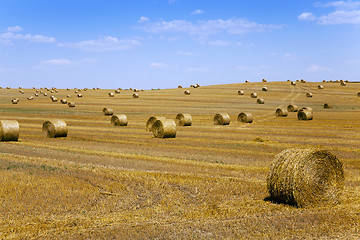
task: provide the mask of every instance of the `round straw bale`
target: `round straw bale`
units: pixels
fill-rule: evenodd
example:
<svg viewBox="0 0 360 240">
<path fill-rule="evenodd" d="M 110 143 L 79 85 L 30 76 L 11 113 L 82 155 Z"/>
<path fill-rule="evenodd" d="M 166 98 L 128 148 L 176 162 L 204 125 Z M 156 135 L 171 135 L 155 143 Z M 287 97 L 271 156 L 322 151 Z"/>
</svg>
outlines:
<svg viewBox="0 0 360 240">
<path fill-rule="evenodd" d="M 118 115 L 113 115 L 111 118 L 111 123 L 115 126 L 127 126 L 128 124 L 127 116 L 124 114 L 116 114 Z"/>
<path fill-rule="evenodd" d="M 17 99 L 13 99 L 11 100 L 12 104 L 16 104 L 20 101 Z"/>
<path fill-rule="evenodd" d="M 33 100 L 33 96 L 30 96 L 26 98 L 29 100 Z"/>
<path fill-rule="evenodd" d="M 67 104 L 67 99 L 61 99 L 61 103 L 63 104 Z"/>
<path fill-rule="evenodd" d="M 244 91 L 243 90 L 239 90 L 238 93 L 240 95 L 244 95 Z"/>
<path fill-rule="evenodd" d="M 291 80 L 291 85 L 295 86 L 296 84 L 296 82 L 292 81 Z"/>
<path fill-rule="evenodd" d="M 150 117 L 146 123 L 146 129 L 147 131 L 151 131 L 154 123 L 158 120 L 164 120 L 167 118 L 163 117 L 153 116 L 154 117 Z"/>
<path fill-rule="evenodd" d="M 250 94 L 251 98 L 257 98 L 257 93 L 252 93 Z"/>
<path fill-rule="evenodd" d="M 297 116 L 298 116 L 298 120 L 312 120 L 313 118 L 313 113 L 310 111 L 306 109 L 301 109 L 300 111 L 299 109 Z"/>
<path fill-rule="evenodd" d="M 135 93 L 131 96 L 134 98 L 139 98 L 139 95 L 136 93 Z"/>
<path fill-rule="evenodd" d="M 177 115 L 175 121 L 177 126 L 191 126 L 192 124 L 192 118 L 190 114 L 184 114 L 180 113 L 178 114 Z"/>
<path fill-rule="evenodd" d="M 42 128 L 43 133 L 46 137 L 51 138 L 62 137 L 66 137 L 68 133 L 68 130 L 66 122 L 62 120 L 56 119 L 52 120 L 49 120 L 44 122 Z"/>
<path fill-rule="evenodd" d="M 245 83 L 249 83 L 249 81 L 247 80 L 245 80 Z"/>
<path fill-rule="evenodd" d="M 180 85 L 178 85 L 178 88 L 182 88 L 182 86 Z"/>
<path fill-rule="evenodd" d="M 264 99 L 257 99 L 257 103 L 260 104 L 264 104 L 265 103 Z"/>
<path fill-rule="evenodd" d="M 41 90 L 37 89 L 36 88 L 36 92 L 39 92 Z"/>
<path fill-rule="evenodd" d="M 185 96 L 186 95 L 190 95 L 190 91 L 189 90 L 185 90 L 187 91 L 184 91 Z"/>
<path fill-rule="evenodd" d="M 45 92 L 41 91 L 40 90 L 40 94 L 43 94 Z"/>
<path fill-rule="evenodd" d="M 302 83 L 306 83 L 306 80 L 302 79 L 301 80 Z"/>
<path fill-rule="evenodd" d="M 346 82 L 343 81 L 341 82 L 340 83 L 341 86 L 346 86 Z"/>
<path fill-rule="evenodd" d="M 287 149 L 275 156 L 275 160 L 270 167 L 270 172 L 267 178 L 267 187 L 272 199 L 280 203 L 285 203 L 301 207 L 314 206 L 338 203 L 344 184 L 344 174 L 342 164 L 338 158 L 327 150 L 323 150 L 313 148 L 309 149 Z"/>
<path fill-rule="evenodd" d="M 26 93 L 24 91 L 20 89 L 19 92 L 22 94 Z"/>
<path fill-rule="evenodd" d="M 77 97 L 80 97 L 78 98 L 83 97 L 81 93 L 77 94 Z"/>
<path fill-rule="evenodd" d="M 113 115 L 114 113 L 113 109 L 111 108 L 103 108 L 103 111 L 104 115 Z"/>
<path fill-rule="evenodd" d="M 195 84 L 195 88 L 199 88 L 201 86 L 199 84 Z"/>
<path fill-rule="evenodd" d="M 114 93 L 109 93 L 109 97 L 114 97 Z"/>
<path fill-rule="evenodd" d="M 230 118 L 228 114 L 226 113 L 219 113 L 214 116 L 214 124 L 217 125 L 229 125 L 230 123 Z"/>
<path fill-rule="evenodd" d="M 360 92 L 359 93 L 358 91 L 357 96 L 360 97 Z"/>
<path fill-rule="evenodd" d="M 38 97 L 40 95 L 37 93 L 35 93 L 35 96 Z"/>
<path fill-rule="evenodd" d="M 6 87 L 6 89 L 12 89 L 10 87 Z"/>
<path fill-rule="evenodd" d="M 323 85 L 318 85 L 318 89 L 323 89 Z"/>
<path fill-rule="evenodd" d="M 140 90 L 135 88 L 133 91 L 136 92 L 140 92 Z"/>
<path fill-rule="evenodd" d="M 67 98 L 70 98 L 71 96 L 72 95 L 67 95 Z"/>
<path fill-rule="evenodd" d="M 47 93 L 42 94 L 45 96 L 47 96 Z"/>
<path fill-rule="evenodd" d="M 313 109 L 309 107 L 304 107 L 300 110 L 307 110 L 313 113 Z"/>
<path fill-rule="evenodd" d="M 308 92 L 307 94 L 306 92 L 306 97 L 312 98 L 311 97 L 314 95 L 312 93 Z"/>
<path fill-rule="evenodd" d="M 176 136 L 176 125 L 174 120 L 170 119 L 165 119 L 163 120 L 157 120 L 153 125 L 152 130 L 154 137 L 159 138 L 175 138 Z"/>
<path fill-rule="evenodd" d="M 54 93 L 54 90 L 50 90 L 51 93 Z"/>
<path fill-rule="evenodd" d="M 323 107 L 325 109 L 329 109 L 333 108 L 332 104 L 325 103 Z"/>
<path fill-rule="evenodd" d="M 267 87 L 263 87 L 262 90 L 263 91 L 268 91 L 268 88 Z"/>
<path fill-rule="evenodd" d="M 287 106 L 287 111 L 290 112 L 297 112 L 298 110 L 298 106 L 290 104 L 290 105 Z"/>
<path fill-rule="evenodd" d="M 237 120 L 240 122 L 248 123 L 252 123 L 253 121 L 253 115 L 251 113 L 247 113 L 243 112 L 239 114 Z"/>
<path fill-rule="evenodd" d="M 284 117 L 288 116 L 288 112 L 287 109 L 279 108 L 277 108 L 275 112 L 275 116 L 278 117 Z"/>
<path fill-rule="evenodd" d="M 75 103 L 73 102 L 68 102 L 68 106 L 71 107 L 75 107 Z"/>
<path fill-rule="evenodd" d="M 19 125 L 17 121 L 15 120 L 0 120 L 0 140 L 3 141 L 18 141 L 19 135 Z"/>
<path fill-rule="evenodd" d="M 55 97 L 51 98 L 52 100 L 52 102 L 57 102 L 58 99 Z"/>
<path fill-rule="evenodd" d="M 267 80 L 266 79 L 262 79 L 262 82 L 267 82 Z"/>
<path fill-rule="evenodd" d="M 116 91 L 115 89 L 115 93 L 119 94 L 120 92 L 120 90 L 118 88 Z"/>
</svg>

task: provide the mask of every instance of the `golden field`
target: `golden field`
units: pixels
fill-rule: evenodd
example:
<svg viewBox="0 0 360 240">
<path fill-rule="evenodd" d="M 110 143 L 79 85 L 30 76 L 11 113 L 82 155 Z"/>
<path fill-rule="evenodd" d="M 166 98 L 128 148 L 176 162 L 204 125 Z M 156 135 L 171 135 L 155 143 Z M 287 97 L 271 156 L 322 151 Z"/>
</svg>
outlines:
<svg viewBox="0 0 360 240">
<path fill-rule="evenodd" d="M 139 91 L 139 98 L 132 98 L 133 90 L 123 90 L 110 99 L 108 93 L 115 90 L 81 90 L 82 98 L 77 97 L 73 90 L 59 89 L 59 93 L 35 96 L 35 89 L 22 89 L 26 94 L 21 94 L 18 89 L 0 89 L 0 120 L 14 119 L 20 123 L 20 137 L 18 142 L 0 142 L 0 239 L 360 239 L 360 97 L 356 97 L 360 89 L 360 83 L 348 83 L 345 87 L 337 83 L 300 83 L 292 87 L 289 82 L 259 82 L 174 89 Z M 339 157 L 343 164 L 345 175 L 345 185 L 340 204 L 333 206 L 299 208 L 267 201 L 266 178 L 275 155 L 285 149 L 315 147 L 327 149 Z M 193 124 L 189 127 L 177 127 L 177 138 L 159 139 L 144 129 L 147 119 L 153 115 L 174 119 L 179 112 L 192 114 Z M 52 119 L 64 119 L 70 131 L 66 138 L 45 138 L 41 130 L 43 122 Z M 296 113 L 292 112 L 286 117 L 275 117 L 275 108 L 286 107 L 290 104 L 314 109 L 314 119 L 310 121 L 298 121 Z M 127 114 L 129 124 L 125 127 L 111 126 L 110 117 L 101 113 L 104 107 L 113 108 L 115 113 Z M 213 116 L 218 113 L 229 113 L 232 122 L 227 126 L 217 126 L 213 124 Z M 251 112 L 255 121 L 250 124 L 236 122 L 239 112 Z M 249 97 L 253 91 L 265 100 L 265 104 L 257 104 L 255 99 Z M 69 94 L 68 100 L 76 103 L 75 109 L 59 102 Z M 51 103 L 49 95 L 55 95 L 60 101 Z M 333 104 L 333 109 L 323 109 L 324 103 Z M 11 104 L 11 99 L 17 97 L 21 100 L 18 104 Z M 306 97 L 307 92 L 313 92 L 313 98 Z M 184 95 L 184 90 L 190 90 L 192 95 Z M 244 90 L 245 95 L 237 95 L 238 90 Z M 264 86 L 268 87 L 268 92 L 260 91 Z M 25 99 L 30 95 L 34 96 L 33 100 Z M 319 84 L 323 85 L 325 89 L 318 89 Z"/>
</svg>

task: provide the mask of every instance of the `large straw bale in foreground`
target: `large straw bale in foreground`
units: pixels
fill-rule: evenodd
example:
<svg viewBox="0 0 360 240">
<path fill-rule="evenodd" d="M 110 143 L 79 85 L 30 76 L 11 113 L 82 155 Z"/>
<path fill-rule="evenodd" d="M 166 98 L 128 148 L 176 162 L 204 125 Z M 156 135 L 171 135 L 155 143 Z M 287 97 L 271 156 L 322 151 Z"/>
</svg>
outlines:
<svg viewBox="0 0 360 240">
<path fill-rule="evenodd" d="M 270 167 L 270 173 L 267 179 L 267 187 L 272 199 L 278 202 L 290 204 L 299 207 L 314 206 L 318 205 L 338 203 L 340 195 L 344 185 L 344 176 L 342 164 L 336 156 L 326 150 L 312 149 L 287 149 L 278 154 Z"/>
<path fill-rule="evenodd" d="M 177 126 L 191 126 L 192 124 L 192 118 L 190 114 L 184 114 L 180 113 L 178 114 L 177 115 L 175 121 Z"/>
<path fill-rule="evenodd" d="M 146 129 L 147 131 L 151 131 L 154 123 L 158 120 L 164 120 L 167 118 L 163 117 L 153 116 L 149 118 L 146 124 Z"/>
<path fill-rule="evenodd" d="M 18 141 L 19 135 L 19 125 L 17 121 L 15 120 L 0 120 L 0 141 Z"/>
<path fill-rule="evenodd" d="M 313 112 L 307 109 L 303 109 L 299 110 L 297 115 L 299 120 L 312 120 L 313 118 Z"/>
<path fill-rule="evenodd" d="M 53 120 L 45 121 L 43 124 L 42 130 L 45 136 L 51 138 L 62 137 L 66 137 L 68 133 L 68 130 L 66 122 L 62 120 L 55 119 Z"/>
<path fill-rule="evenodd" d="M 230 123 L 230 118 L 228 114 L 226 113 L 219 113 L 214 116 L 214 124 L 217 125 L 229 125 Z"/>
<path fill-rule="evenodd" d="M 166 119 L 162 120 L 157 120 L 153 125 L 152 130 L 155 138 L 175 138 L 176 136 L 176 125 L 174 120 L 170 119 Z"/>
<path fill-rule="evenodd" d="M 115 126 L 127 126 L 128 124 L 128 120 L 126 115 L 124 114 L 116 114 L 118 115 L 113 115 L 111 118 L 111 123 Z"/>
<path fill-rule="evenodd" d="M 251 113 L 247 113 L 243 112 L 239 114 L 237 120 L 240 122 L 248 123 L 252 123 L 253 121 L 253 115 Z"/>
</svg>

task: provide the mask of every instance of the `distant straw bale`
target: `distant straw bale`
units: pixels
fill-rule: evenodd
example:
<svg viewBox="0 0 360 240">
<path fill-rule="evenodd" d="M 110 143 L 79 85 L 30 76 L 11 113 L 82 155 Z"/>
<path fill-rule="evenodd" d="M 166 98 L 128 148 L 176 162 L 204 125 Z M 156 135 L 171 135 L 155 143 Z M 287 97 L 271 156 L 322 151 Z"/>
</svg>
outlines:
<svg viewBox="0 0 360 240">
<path fill-rule="evenodd" d="M 17 121 L 15 120 L 0 120 L 0 140 L 3 141 L 18 141 L 19 135 L 19 125 Z"/>
<path fill-rule="evenodd" d="M 33 100 L 33 96 L 30 96 L 26 98 L 29 100 Z"/>
<path fill-rule="evenodd" d="M 287 106 L 287 111 L 290 112 L 297 112 L 298 110 L 298 106 L 297 105 L 293 105 L 291 104 Z"/>
<path fill-rule="evenodd" d="M 118 115 L 113 115 L 111 118 L 111 123 L 115 126 L 127 126 L 128 124 L 128 120 L 126 115 L 124 114 L 116 114 Z"/>
<path fill-rule="evenodd" d="M 333 108 L 332 104 L 325 103 L 323 107 L 325 109 L 329 109 Z"/>
<path fill-rule="evenodd" d="M 189 114 L 184 114 L 180 113 L 176 115 L 175 122 L 177 126 L 191 126 L 192 124 L 192 116 Z"/>
<path fill-rule="evenodd" d="M 72 95 L 67 95 L 67 98 L 70 98 L 71 96 Z"/>
<path fill-rule="evenodd" d="M 42 128 L 43 134 L 47 137 L 49 138 L 66 137 L 68 133 L 68 130 L 66 122 L 62 120 L 56 119 L 52 120 L 49 120 L 44 122 Z"/>
<path fill-rule="evenodd" d="M 245 83 L 249 83 L 249 81 L 247 80 L 245 80 Z"/>
<path fill-rule="evenodd" d="M 359 93 L 358 91 L 357 96 L 360 97 L 360 92 Z"/>
<path fill-rule="evenodd" d="M 314 95 L 312 93 L 308 92 L 307 94 L 306 92 L 306 97 L 312 98 L 311 97 Z"/>
<path fill-rule="evenodd" d="M 186 95 L 190 95 L 190 91 L 189 90 L 185 90 L 187 91 L 184 91 L 185 96 Z"/>
<path fill-rule="evenodd" d="M 139 94 L 135 93 L 131 96 L 134 98 L 139 98 Z"/>
<path fill-rule="evenodd" d="M 80 93 L 76 95 L 78 96 L 77 97 L 81 98 L 82 97 L 84 96 Z"/>
<path fill-rule="evenodd" d="M 118 89 L 114 91 L 116 92 L 114 93 L 119 94 L 120 92 L 120 90 Z"/>
<path fill-rule="evenodd" d="M 140 92 L 140 90 L 135 88 L 133 91 L 136 92 Z"/>
<path fill-rule="evenodd" d="M 24 91 L 20 89 L 19 92 L 22 94 L 26 93 Z"/>
<path fill-rule="evenodd" d="M 257 103 L 260 104 L 264 104 L 265 103 L 264 99 L 257 99 Z"/>
<path fill-rule="evenodd" d="M 244 95 L 244 91 L 243 90 L 239 90 L 238 93 L 238 95 Z"/>
<path fill-rule="evenodd" d="M 284 117 L 288 116 L 288 112 L 287 109 L 279 108 L 277 108 L 275 112 L 275 116 L 278 117 Z"/>
<path fill-rule="evenodd" d="M 68 106 L 71 107 L 75 107 L 75 103 L 73 102 L 68 102 Z"/>
<path fill-rule="evenodd" d="M 262 90 L 263 91 L 268 91 L 268 88 L 267 87 L 263 87 Z"/>
<path fill-rule="evenodd" d="M 165 119 L 163 120 L 157 120 L 153 125 L 152 130 L 154 137 L 159 138 L 175 138 L 176 136 L 176 125 L 174 120 L 170 119 Z"/>
<path fill-rule="evenodd" d="M 57 102 L 59 100 L 55 97 L 51 98 L 52 102 Z"/>
<path fill-rule="evenodd" d="M 300 110 L 299 110 L 297 115 L 299 120 L 312 120 L 313 118 L 313 113 L 310 111 L 306 109 L 302 109 Z"/>
<path fill-rule="evenodd" d="M 150 117 L 146 123 L 146 130 L 148 131 L 152 131 L 153 124 L 158 120 L 164 120 L 167 118 L 163 117 L 153 116 L 151 117 Z"/>
<path fill-rule="evenodd" d="M 178 85 L 178 88 L 184 88 L 180 85 Z"/>
<path fill-rule="evenodd" d="M 252 93 L 250 94 L 251 98 L 257 98 L 257 93 Z"/>
<path fill-rule="evenodd" d="M 12 104 L 16 104 L 20 101 L 17 99 L 13 99 L 11 100 Z"/>
<path fill-rule="evenodd" d="M 113 115 L 114 114 L 114 110 L 111 108 L 103 108 L 103 111 L 104 115 Z"/>
<path fill-rule="evenodd" d="M 344 81 L 343 81 L 341 82 L 340 83 L 341 86 L 346 86 L 348 84 Z"/>
<path fill-rule="evenodd" d="M 292 81 L 291 80 L 291 85 L 295 86 L 296 84 L 296 82 Z"/>
<path fill-rule="evenodd" d="M 67 104 L 67 99 L 62 99 L 59 101 L 63 104 Z"/>
<path fill-rule="evenodd" d="M 323 85 L 318 85 L 318 89 L 323 89 Z"/>
<path fill-rule="evenodd" d="M 267 80 L 266 79 L 262 79 L 262 82 L 267 82 Z"/>
<path fill-rule="evenodd" d="M 301 78 L 301 83 L 306 83 L 306 80 L 302 79 Z"/>
<path fill-rule="evenodd" d="M 253 115 L 250 113 L 241 112 L 238 116 L 237 120 L 240 122 L 248 123 L 252 123 L 253 121 Z"/>
<path fill-rule="evenodd" d="M 219 113 L 214 116 L 214 124 L 217 125 L 229 125 L 230 123 L 230 118 L 228 114 L 226 113 Z"/>
<path fill-rule="evenodd" d="M 114 97 L 114 93 L 110 92 L 112 93 L 109 93 L 109 97 Z"/>
<path fill-rule="evenodd" d="M 35 93 L 35 96 L 38 97 L 40 95 L 37 93 Z"/>
<path fill-rule="evenodd" d="M 270 167 L 270 172 L 267 178 L 267 188 L 270 194 L 271 199 L 279 203 L 285 203 L 299 207 L 316 206 L 324 206 L 328 204 L 334 204 L 338 203 L 344 186 L 344 173 L 342 164 L 338 158 L 327 150 L 321 150 L 313 148 L 311 149 L 287 149 L 275 156 L 275 160 Z"/>
</svg>

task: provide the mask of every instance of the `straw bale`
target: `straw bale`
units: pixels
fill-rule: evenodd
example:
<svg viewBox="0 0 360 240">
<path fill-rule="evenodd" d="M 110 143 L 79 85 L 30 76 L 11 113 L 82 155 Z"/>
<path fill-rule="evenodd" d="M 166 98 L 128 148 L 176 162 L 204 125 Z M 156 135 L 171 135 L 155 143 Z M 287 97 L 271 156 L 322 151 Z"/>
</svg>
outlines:
<svg viewBox="0 0 360 240">
<path fill-rule="evenodd" d="M 219 113 L 214 116 L 214 124 L 217 125 L 229 125 L 230 123 L 230 118 L 228 114 L 226 113 Z"/>
<path fill-rule="evenodd" d="M 298 110 L 298 106 L 297 105 L 293 105 L 291 104 L 287 106 L 287 111 L 290 112 L 297 112 Z"/>
<path fill-rule="evenodd" d="M 184 114 L 180 113 L 178 114 L 177 115 L 175 121 L 177 126 L 191 126 L 192 124 L 192 116 L 189 114 Z"/>
<path fill-rule="evenodd" d="M 251 98 L 257 98 L 257 93 L 252 93 L 250 94 Z"/>
<path fill-rule="evenodd" d="M 291 85 L 295 86 L 296 84 L 296 82 L 292 81 L 291 80 Z"/>
<path fill-rule="evenodd" d="M 115 126 L 127 126 L 128 124 L 128 120 L 126 115 L 124 114 L 116 114 L 118 115 L 113 115 L 111 118 L 111 123 Z"/>
<path fill-rule="evenodd" d="M 263 91 L 268 91 L 268 88 L 267 87 L 263 87 L 262 90 Z"/>
<path fill-rule="evenodd" d="M 190 91 L 189 90 L 185 90 L 187 91 L 184 91 L 185 96 L 186 95 L 190 95 Z"/>
<path fill-rule="evenodd" d="M 344 184 L 344 174 L 342 164 L 338 158 L 333 154 L 326 150 L 312 148 L 310 149 L 287 149 L 275 156 L 275 160 L 270 167 L 270 172 L 267 178 L 267 187 L 271 197 L 275 202 L 290 204 L 299 207 L 315 206 L 338 203 Z"/>
<path fill-rule="evenodd" d="M 265 103 L 264 99 L 257 99 L 257 103 L 260 104 L 264 104 Z"/>
<path fill-rule="evenodd" d="M 301 83 L 305 83 L 307 82 L 303 79 L 301 79 Z"/>
<path fill-rule="evenodd" d="M 67 98 L 70 98 L 71 96 L 72 95 L 67 95 Z"/>
<path fill-rule="evenodd" d="M 134 98 L 139 98 L 139 95 L 136 93 L 135 93 L 131 96 Z"/>
<path fill-rule="evenodd" d="M 267 80 L 266 79 L 262 79 L 262 82 L 267 82 Z"/>
<path fill-rule="evenodd" d="M 133 91 L 136 92 L 140 92 L 140 90 L 135 88 Z"/>
<path fill-rule="evenodd" d="M 300 110 L 304 110 L 304 109 L 309 111 L 313 113 L 313 109 L 309 107 L 304 107 Z"/>
<path fill-rule="evenodd" d="M 332 104 L 325 103 L 323 107 L 325 109 L 329 109 L 333 108 Z"/>
<path fill-rule="evenodd" d="M 67 99 L 62 99 L 60 100 L 62 104 L 67 104 Z"/>
<path fill-rule="evenodd" d="M 16 104 L 20 101 L 17 99 L 13 99 L 11 100 L 12 104 Z"/>
<path fill-rule="evenodd" d="M 238 93 L 238 95 L 244 95 L 244 91 L 243 90 L 239 90 Z"/>
<path fill-rule="evenodd" d="M 238 116 L 237 120 L 240 122 L 248 123 L 252 123 L 253 121 L 253 115 L 250 113 L 241 112 Z"/>
<path fill-rule="evenodd" d="M 114 91 L 116 92 L 114 93 L 119 94 L 120 92 L 120 90 L 118 89 Z"/>
<path fill-rule="evenodd" d="M 114 97 L 114 93 L 109 93 L 109 97 Z"/>
<path fill-rule="evenodd" d="M 78 96 L 77 97 L 81 98 L 82 97 L 84 96 L 80 93 L 76 95 Z"/>
<path fill-rule="evenodd" d="M 68 130 L 66 122 L 62 120 L 56 119 L 52 120 L 49 120 L 44 122 L 42 128 L 43 134 L 47 137 L 49 138 L 66 137 L 68 133 Z"/>
<path fill-rule="evenodd" d="M 26 93 L 24 91 L 20 89 L 19 92 L 22 94 Z"/>
<path fill-rule="evenodd" d="M 113 115 L 114 113 L 113 109 L 111 108 L 103 108 L 103 110 L 102 110 L 105 116 L 106 115 Z"/>
<path fill-rule="evenodd" d="M 58 99 L 55 97 L 50 98 L 52 99 L 52 102 L 57 102 Z"/>
<path fill-rule="evenodd" d="M 35 96 L 38 97 L 40 95 L 37 93 L 35 93 Z"/>
<path fill-rule="evenodd" d="M 278 117 L 284 117 L 288 116 L 288 112 L 287 109 L 279 108 L 277 108 L 275 112 L 275 116 Z"/>
<path fill-rule="evenodd" d="M 184 88 L 180 85 L 178 85 L 178 88 Z"/>
<path fill-rule="evenodd" d="M 15 120 L 0 120 L 0 140 L 3 141 L 18 141 L 19 135 L 19 125 L 17 121 Z"/>
<path fill-rule="evenodd" d="M 249 83 L 249 81 L 247 80 L 245 80 L 245 83 Z"/>
<path fill-rule="evenodd" d="M 318 89 L 323 89 L 323 85 L 318 85 Z"/>
<path fill-rule="evenodd" d="M 29 100 L 33 100 L 33 96 L 30 96 L 26 98 Z"/>
<path fill-rule="evenodd" d="M 159 138 L 175 138 L 176 136 L 176 125 L 174 120 L 170 119 L 165 119 L 163 120 L 157 120 L 153 125 L 152 130 L 154 137 Z"/>
<path fill-rule="evenodd" d="M 312 93 L 308 92 L 307 94 L 306 92 L 306 97 L 312 98 L 311 97 L 314 95 Z"/>
<path fill-rule="evenodd" d="M 75 103 L 73 102 L 68 102 L 68 106 L 71 107 L 75 107 Z"/>
<path fill-rule="evenodd" d="M 299 109 L 297 116 L 298 116 L 298 120 L 312 120 L 313 118 L 313 113 L 310 111 L 306 109 L 301 109 L 300 111 Z"/>
<path fill-rule="evenodd" d="M 146 130 L 148 131 L 152 131 L 153 124 L 158 120 L 164 120 L 167 118 L 163 117 L 153 116 L 151 117 L 150 117 L 146 123 Z"/>
<path fill-rule="evenodd" d="M 360 92 L 359 93 L 358 91 L 357 96 L 360 97 Z"/>
<path fill-rule="evenodd" d="M 343 82 L 340 82 L 341 87 L 342 86 L 346 86 L 347 85 L 346 82 L 342 81 Z"/>
</svg>

